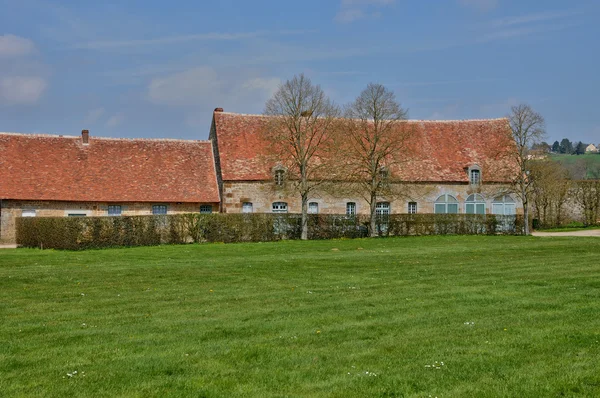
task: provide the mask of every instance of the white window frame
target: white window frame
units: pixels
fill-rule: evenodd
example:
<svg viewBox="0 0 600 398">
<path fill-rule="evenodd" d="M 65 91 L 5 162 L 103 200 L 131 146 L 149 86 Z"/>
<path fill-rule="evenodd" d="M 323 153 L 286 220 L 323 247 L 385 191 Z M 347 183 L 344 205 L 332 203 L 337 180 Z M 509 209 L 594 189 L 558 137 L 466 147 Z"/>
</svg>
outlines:
<svg viewBox="0 0 600 398">
<path fill-rule="evenodd" d="M 497 215 L 516 215 L 516 201 L 509 195 L 502 195 L 495 197 L 492 203 L 492 214 Z"/>
<path fill-rule="evenodd" d="M 473 214 L 486 215 L 486 205 L 485 198 L 480 194 L 470 194 L 465 202 L 465 214 Z"/>
<path fill-rule="evenodd" d="M 108 205 L 107 210 L 107 215 L 110 216 L 121 216 L 122 214 L 122 206 L 120 205 Z M 111 209 L 114 210 L 118 209 L 118 213 L 114 211 L 111 214 Z"/>
<path fill-rule="evenodd" d="M 253 213 L 253 203 L 251 202 L 243 202 L 242 207 L 242 213 Z"/>
<path fill-rule="evenodd" d="M 285 177 L 285 170 L 280 168 L 274 171 L 274 176 L 275 184 L 278 186 L 282 186 L 284 185 Z"/>
<path fill-rule="evenodd" d="M 152 215 L 164 215 L 168 214 L 168 205 L 162 205 L 158 204 L 156 205 L 152 205 Z M 156 210 L 162 210 L 164 207 L 164 212 L 160 211 L 160 212 Z"/>
<path fill-rule="evenodd" d="M 213 206 L 211 205 L 203 204 L 205 205 L 200 205 L 200 207 L 199 212 L 202 214 L 212 214 L 213 212 Z"/>
<path fill-rule="evenodd" d="M 391 214 L 391 206 L 390 202 L 383 201 L 381 202 L 377 202 L 376 207 L 376 215 L 387 215 Z"/>
<path fill-rule="evenodd" d="M 273 202 L 272 205 L 272 213 L 288 213 L 288 206 L 287 202 Z"/>
<path fill-rule="evenodd" d="M 481 183 L 481 173 L 480 169 L 476 168 L 472 169 L 471 168 L 469 175 L 469 180 L 471 185 L 480 185 Z"/>
<path fill-rule="evenodd" d="M 37 210 L 33 209 L 22 209 L 22 212 L 21 217 L 36 217 L 37 215 Z"/>
<path fill-rule="evenodd" d="M 417 202 L 413 201 L 409 202 L 408 201 L 408 206 L 407 211 L 408 209 L 408 214 L 416 214 L 418 210 L 418 206 Z"/>
<path fill-rule="evenodd" d="M 357 213 L 357 207 L 356 202 L 347 202 L 346 205 L 346 215 L 349 216 L 355 216 Z"/>
<path fill-rule="evenodd" d="M 314 201 L 308 203 L 307 213 L 310 214 L 318 214 L 319 212 L 319 206 L 318 202 L 314 202 Z"/>
<path fill-rule="evenodd" d="M 455 196 L 448 194 L 443 194 L 438 197 L 434 203 L 434 214 L 459 214 L 459 203 Z M 452 206 L 452 209 L 456 209 L 456 211 L 449 212 L 450 206 Z M 444 211 L 437 211 L 441 209 Z"/>
</svg>

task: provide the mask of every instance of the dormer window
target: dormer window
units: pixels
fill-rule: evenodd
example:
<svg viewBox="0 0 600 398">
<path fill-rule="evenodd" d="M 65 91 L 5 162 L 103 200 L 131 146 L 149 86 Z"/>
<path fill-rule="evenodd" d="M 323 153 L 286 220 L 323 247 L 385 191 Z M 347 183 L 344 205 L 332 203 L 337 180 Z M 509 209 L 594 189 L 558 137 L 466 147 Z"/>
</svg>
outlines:
<svg viewBox="0 0 600 398">
<path fill-rule="evenodd" d="M 481 171 L 479 167 L 480 166 L 471 166 L 468 170 L 469 181 L 471 185 L 480 185 L 481 183 Z"/>
<path fill-rule="evenodd" d="M 389 170 L 384 166 L 382 166 L 379 170 L 379 176 L 382 181 L 384 181 L 388 179 L 389 175 Z"/>
<path fill-rule="evenodd" d="M 276 168 L 273 175 L 274 177 L 274 181 L 277 186 L 282 186 L 284 185 L 285 177 L 285 170 L 282 168 Z"/>
</svg>

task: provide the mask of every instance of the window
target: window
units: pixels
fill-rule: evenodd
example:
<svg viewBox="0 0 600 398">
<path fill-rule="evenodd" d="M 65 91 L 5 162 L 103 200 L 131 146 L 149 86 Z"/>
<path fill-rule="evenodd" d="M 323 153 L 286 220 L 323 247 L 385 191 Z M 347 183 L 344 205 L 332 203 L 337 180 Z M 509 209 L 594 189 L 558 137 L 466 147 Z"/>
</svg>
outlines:
<svg viewBox="0 0 600 398">
<path fill-rule="evenodd" d="M 201 205 L 200 208 L 200 213 L 203 214 L 212 214 L 213 211 L 212 206 L 213 205 Z"/>
<path fill-rule="evenodd" d="M 242 206 L 242 213 L 253 213 L 253 203 L 251 202 L 244 202 Z"/>
<path fill-rule="evenodd" d="M 34 209 L 26 209 L 22 210 L 22 217 L 36 217 L 36 210 Z"/>
<path fill-rule="evenodd" d="M 417 203 L 415 202 L 409 202 L 408 205 L 408 213 L 411 214 L 416 214 L 417 212 Z"/>
<path fill-rule="evenodd" d="M 473 185 L 479 185 L 481 182 L 481 173 L 479 169 L 477 168 L 473 168 L 469 170 L 469 174 L 470 184 Z"/>
<path fill-rule="evenodd" d="M 80 213 L 70 212 L 66 215 L 69 217 L 85 217 L 88 215 L 85 213 Z"/>
<path fill-rule="evenodd" d="M 354 202 L 347 202 L 346 205 L 346 215 L 352 216 L 356 215 L 356 203 Z"/>
<path fill-rule="evenodd" d="M 167 213 L 167 206 L 165 205 L 153 205 L 152 208 L 152 214 L 155 215 L 166 215 Z"/>
<path fill-rule="evenodd" d="M 318 214 L 318 211 L 319 207 L 317 202 L 310 202 L 308 205 L 308 214 Z"/>
<path fill-rule="evenodd" d="M 283 186 L 285 177 L 285 171 L 282 169 L 277 169 L 274 174 L 275 184 L 278 186 Z"/>
<path fill-rule="evenodd" d="M 492 213 L 496 215 L 516 215 L 516 204 L 513 198 L 509 195 L 502 195 L 495 198 L 492 204 Z"/>
<path fill-rule="evenodd" d="M 390 203 L 388 202 L 378 202 L 376 205 L 376 214 L 379 215 L 389 215 L 390 213 Z"/>
<path fill-rule="evenodd" d="M 444 194 L 439 197 L 435 202 L 434 207 L 434 213 L 439 214 L 458 214 L 459 207 L 458 206 L 458 200 L 453 196 L 448 194 Z"/>
<path fill-rule="evenodd" d="M 122 213 L 122 207 L 119 205 L 109 205 L 108 208 L 108 216 L 120 216 Z"/>
<path fill-rule="evenodd" d="M 287 213 L 288 211 L 288 206 L 286 202 L 274 202 L 272 205 L 272 212 L 275 213 Z"/>
<path fill-rule="evenodd" d="M 471 194 L 467 199 L 465 205 L 465 214 L 486 214 L 486 208 L 485 201 L 484 197 L 480 194 Z"/>
<path fill-rule="evenodd" d="M 379 176 L 381 180 L 385 180 L 388 179 L 389 175 L 389 171 L 386 167 L 382 166 L 379 170 Z"/>
</svg>

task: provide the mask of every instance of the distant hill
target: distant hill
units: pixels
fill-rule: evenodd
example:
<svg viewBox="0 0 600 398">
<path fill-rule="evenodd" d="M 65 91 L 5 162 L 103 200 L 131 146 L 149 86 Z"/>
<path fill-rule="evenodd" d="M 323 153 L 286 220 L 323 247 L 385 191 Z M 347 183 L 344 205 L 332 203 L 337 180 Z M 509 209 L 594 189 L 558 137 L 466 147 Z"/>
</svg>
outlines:
<svg viewBox="0 0 600 398">
<path fill-rule="evenodd" d="M 567 154 L 549 154 L 549 158 L 560 163 L 569 170 L 573 179 L 600 179 L 600 154 L 569 155 Z"/>
</svg>

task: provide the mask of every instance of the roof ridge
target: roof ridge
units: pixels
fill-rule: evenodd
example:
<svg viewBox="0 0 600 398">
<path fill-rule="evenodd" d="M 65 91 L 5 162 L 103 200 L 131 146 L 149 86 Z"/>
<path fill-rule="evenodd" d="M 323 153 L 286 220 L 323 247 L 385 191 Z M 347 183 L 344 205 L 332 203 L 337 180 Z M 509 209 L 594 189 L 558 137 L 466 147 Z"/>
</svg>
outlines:
<svg viewBox="0 0 600 398">
<path fill-rule="evenodd" d="M 463 119 L 408 119 L 403 121 L 410 122 L 418 122 L 441 123 L 464 122 L 475 122 L 494 121 L 509 120 L 505 117 L 501 117 L 499 118 L 485 118 Z M 224 112 L 215 112 L 218 114 L 223 114 L 239 116 L 262 117 L 264 118 L 271 117 L 271 115 L 255 114 L 238 113 L 232 112 Z"/>
<path fill-rule="evenodd" d="M 195 140 L 187 139 L 165 138 L 141 138 L 113 137 L 91 136 L 92 140 L 121 141 L 137 141 L 160 142 L 176 142 L 199 143 L 210 143 L 210 140 Z M 15 136 L 20 136 L 32 138 L 61 138 L 76 139 L 81 138 L 81 136 L 69 135 L 49 134 L 39 133 L 26 133 L 4 132 L 0 132 L 0 136 L 4 135 Z"/>
</svg>

